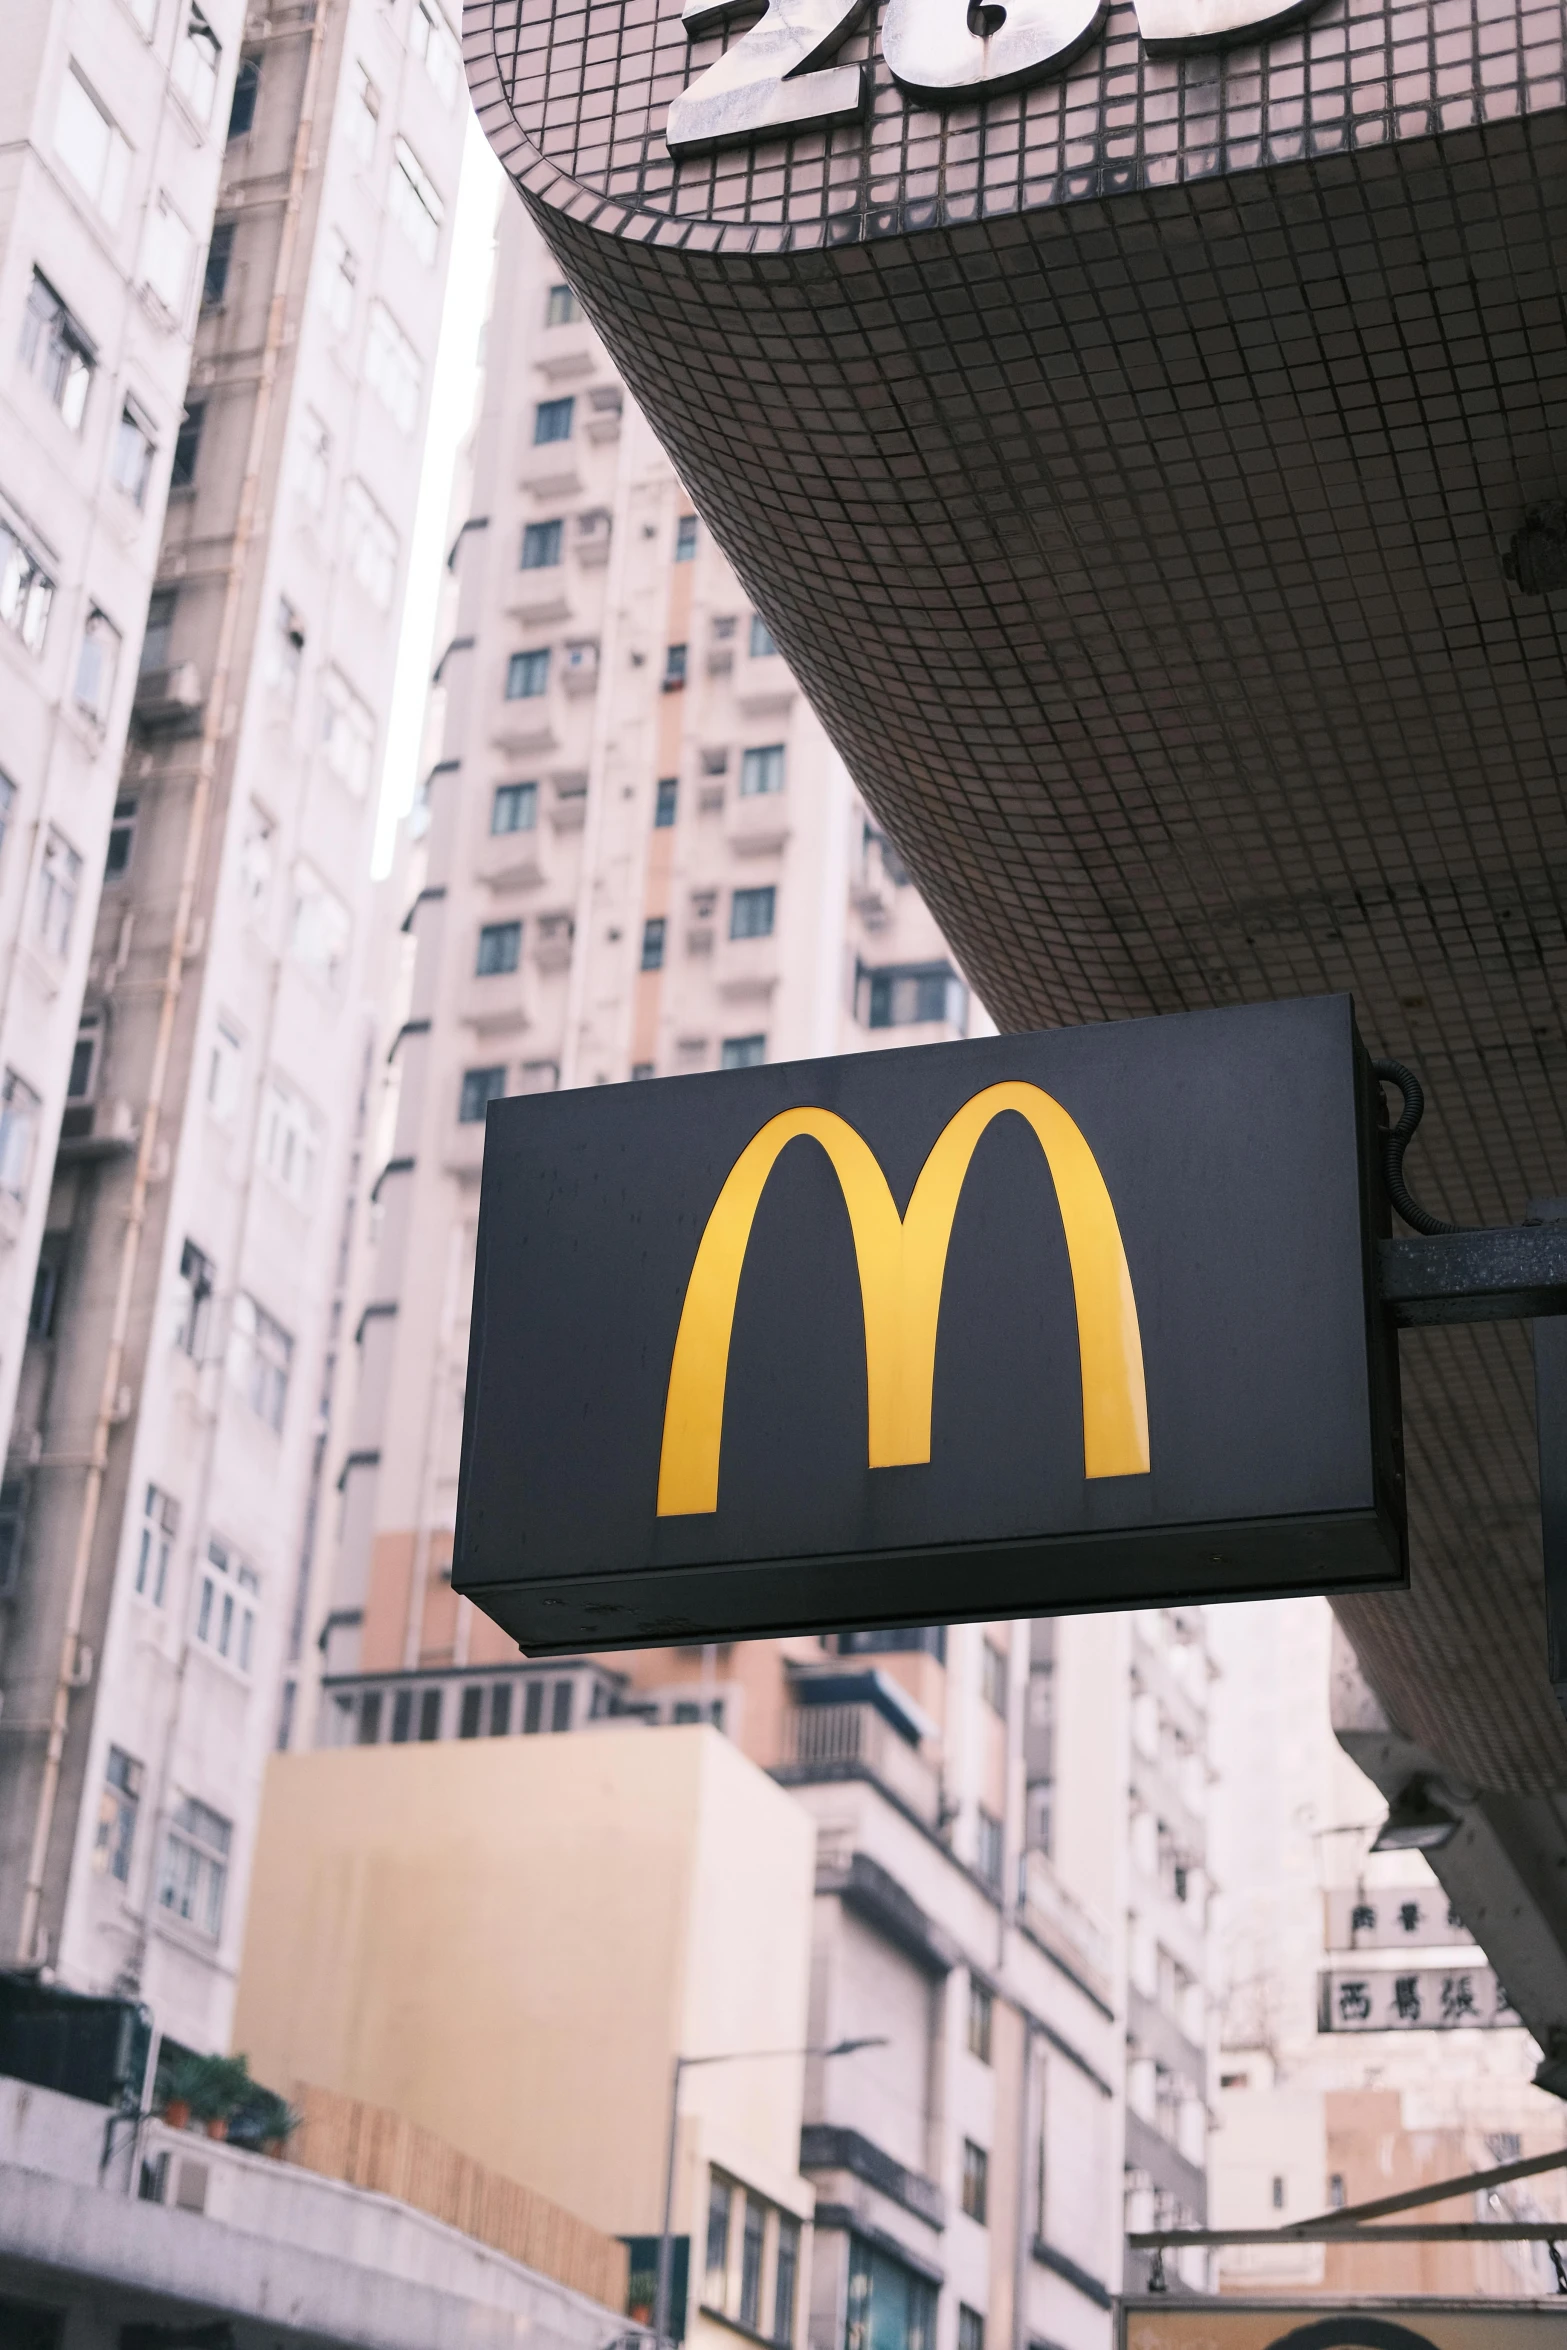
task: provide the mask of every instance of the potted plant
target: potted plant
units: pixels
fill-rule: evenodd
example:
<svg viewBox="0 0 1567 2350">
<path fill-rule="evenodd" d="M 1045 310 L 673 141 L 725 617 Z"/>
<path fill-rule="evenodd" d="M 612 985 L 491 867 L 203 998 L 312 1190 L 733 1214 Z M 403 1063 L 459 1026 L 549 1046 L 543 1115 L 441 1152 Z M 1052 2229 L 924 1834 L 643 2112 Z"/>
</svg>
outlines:
<svg viewBox="0 0 1567 2350">
<path fill-rule="evenodd" d="M 208 2135 L 219 2139 L 226 2134 L 230 2115 L 254 2092 L 245 2056 L 203 2055 L 184 2050 L 174 2057 L 160 2081 L 160 2112 L 171 2127 L 185 2128 L 194 2122 L 204 2125 Z"/>
</svg>

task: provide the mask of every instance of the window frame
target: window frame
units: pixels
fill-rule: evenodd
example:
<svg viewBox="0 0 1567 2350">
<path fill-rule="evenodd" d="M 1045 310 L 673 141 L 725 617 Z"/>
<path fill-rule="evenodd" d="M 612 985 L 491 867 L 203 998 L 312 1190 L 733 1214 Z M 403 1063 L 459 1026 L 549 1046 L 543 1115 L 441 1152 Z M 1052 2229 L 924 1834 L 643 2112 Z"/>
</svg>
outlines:
<svg viewBox="0 0 1567 2350">
<path fill-rule="evenodd" d="M 566 394 L 537 402 L 535 406 L 533 441 L 535 447 L 558 445 L 569 442 L 573 438 L 576 402 L 574 395 Z"/>
<path fill-rule="evenodd" d="M 774 882 L 733 888 L 731 894 L 729 938 L 732 943 L 773 937 L 776 931 L 777 886 Z"/>
</svg>

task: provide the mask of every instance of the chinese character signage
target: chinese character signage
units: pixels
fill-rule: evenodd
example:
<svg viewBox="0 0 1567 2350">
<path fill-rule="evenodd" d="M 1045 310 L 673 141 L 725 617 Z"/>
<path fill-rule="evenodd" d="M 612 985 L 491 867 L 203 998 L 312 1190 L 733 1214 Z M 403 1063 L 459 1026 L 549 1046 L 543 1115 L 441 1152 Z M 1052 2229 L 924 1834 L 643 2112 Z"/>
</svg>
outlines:
<svg viewBox="0 0 1567 2350">
<path fill-rule="evenodd" d="M 1394 1585 L 1405 1575 L 1393 1356 L 1367 1275 L 1377 1218 L 1374 1107 L 1347 997 L 1317 999 L 499 1100 L 487 1116 L 454 1583 L 532 1653 Z"/>
<path fill-rule="evenodd" d="M 1327 1948 L 1332 1952 L 1408 1948 L 1452 1947 L 1472 1942 L 1472 1937 L 1442 1888 L 1429 1880 L 1423 1885 L 1407 1888 L 1382 1887 L 1330 1891 L 1326 1894 Z"/>
<path fill-rule="evenodd" d="M 1319 1983 L 1319 2031 L 1337 2033 L 1520 2027 L 1521 2020 L 1491 1968 L 1481 1965 L 1408 1970 L 1328 1968 Z"/>
<path fill-rule="evenodd" d="M 1374 2350 L 1528 2350 L 1559 2350 L 1565 2329 L 1559 2305 L 1438 2300 L 1434 2298 L 1340 2302 L 1317 2296 L 1298 2301 L 1211 2300 L 1171 2296 L 1119 2303 L 1116 2350 Z"/>
</svg>

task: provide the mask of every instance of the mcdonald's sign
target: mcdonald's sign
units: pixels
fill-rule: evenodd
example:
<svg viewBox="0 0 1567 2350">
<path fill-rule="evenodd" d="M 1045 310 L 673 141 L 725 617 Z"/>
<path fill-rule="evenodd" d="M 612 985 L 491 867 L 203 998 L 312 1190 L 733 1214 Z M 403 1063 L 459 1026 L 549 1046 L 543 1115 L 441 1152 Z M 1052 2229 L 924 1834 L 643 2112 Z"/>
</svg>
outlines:
<svg viewBox="0 0 1567 2350">
<path fill-rule="evenodd" d="M 1371 1295 L 1371 1243 L 1381 1224 L 1372 1091 L 1347 998 L 1320 999 L 500 1101 L 491 1106 L 485 1144 L 454 1582 L 533 1652 L 1392 1585 L 1405 1576 L 1395 1359 Z"/>
</svg>

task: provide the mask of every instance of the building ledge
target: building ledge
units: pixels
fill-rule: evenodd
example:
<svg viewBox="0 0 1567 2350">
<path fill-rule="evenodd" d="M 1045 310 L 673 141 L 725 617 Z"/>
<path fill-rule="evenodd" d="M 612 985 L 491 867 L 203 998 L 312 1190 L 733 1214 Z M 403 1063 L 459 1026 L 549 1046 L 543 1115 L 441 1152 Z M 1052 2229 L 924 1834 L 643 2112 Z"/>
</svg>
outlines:
<svg viewBox="0 0 1567 2350">
<path fill-rule="evenodd" d="M 801 2133 L 800 2169 L 805 2172 L 840 2171 L 859 2179 L 939 2231 L 945 2227 L 945 2199 L 939 2184 L 905 2167 L 858 2131 L 826 2124 L 806 2124 Z"/>
<path fill-rule="evenodd" d="M 1042 2238 L 1036 2237 L 1031 2246 L 1031 2258 L 1062 2278 L 1102 2310 L 1110 2308 L 1113 2298 L 1103 2283 L 1069 2256 Z"/>
</svg>

